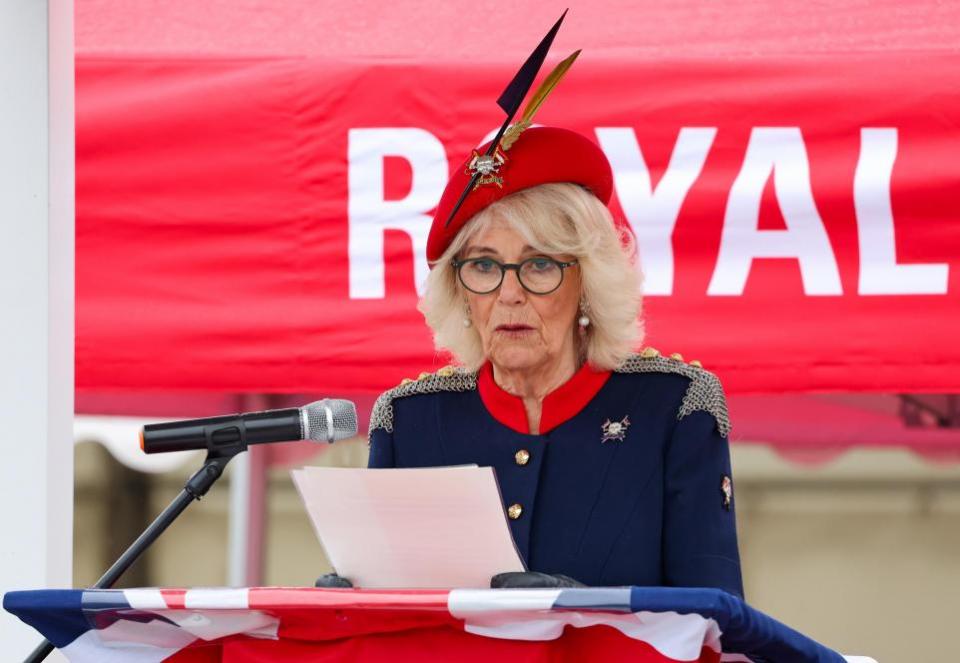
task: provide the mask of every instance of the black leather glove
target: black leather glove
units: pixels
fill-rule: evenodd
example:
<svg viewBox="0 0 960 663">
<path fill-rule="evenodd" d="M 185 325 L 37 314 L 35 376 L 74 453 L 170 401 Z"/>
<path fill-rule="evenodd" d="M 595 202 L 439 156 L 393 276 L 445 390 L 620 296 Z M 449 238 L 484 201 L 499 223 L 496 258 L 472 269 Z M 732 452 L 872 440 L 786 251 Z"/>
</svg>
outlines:
<svg viewBox="0 0 960 663">
<path fill-rule="evenodd" d="M 353 586 L 351 581 L 334 573 L 330 573 L 320 576 L 315 582 L 315 587 L 322 588 L 352 588 Z"/>
<path fill-rule="evenodd" d="M 532 571 L 525 572 L 509 572 L 497 574 L 491 578 L 490 586 L 494 589 L 511 588 L 582 588 L 586 586 L 574 579 L 562 574 L 548 574 Z"/>
</svg>

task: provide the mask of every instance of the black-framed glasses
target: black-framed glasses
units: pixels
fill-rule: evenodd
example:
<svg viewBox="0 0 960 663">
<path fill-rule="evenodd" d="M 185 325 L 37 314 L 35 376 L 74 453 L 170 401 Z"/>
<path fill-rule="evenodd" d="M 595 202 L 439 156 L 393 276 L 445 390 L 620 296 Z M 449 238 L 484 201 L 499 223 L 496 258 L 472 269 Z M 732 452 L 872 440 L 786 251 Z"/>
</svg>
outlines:
<svg viewBox="0 0 960 663">
<path fill-rule="evenodd" d="M 494 292 L 501 286 L 507 270 L 515 270 L 520 284 L 528 292 L 539 295 L 549 294 L 559 288 L 562 282 L 565 269 L 577 264 L 577 260 L 563 262 L 547 257 L 532 257 L 517 263 L 502 263 L 489 257 L 478 257 L 465 260 L 453 260 L 452 265 L 457 271 L 460 282 L 468 290 L 477 294 L 488 294 Z"/>
</svg>

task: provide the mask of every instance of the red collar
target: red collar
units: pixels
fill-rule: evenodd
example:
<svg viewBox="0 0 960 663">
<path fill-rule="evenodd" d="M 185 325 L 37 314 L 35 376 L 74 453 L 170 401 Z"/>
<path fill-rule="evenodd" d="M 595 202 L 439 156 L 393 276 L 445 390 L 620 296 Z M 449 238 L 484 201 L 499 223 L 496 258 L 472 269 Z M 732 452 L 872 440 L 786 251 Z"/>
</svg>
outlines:
<svg viewBox="0 0 960 663">
<path fill-rule="evenodd" d="M 540 425 L 540 435 L 544 434 L 578 414 L 600 390 L 611 375 L 611 371 L 599 371 L 588 365 L 584 364 L 569 380 L 547 395 L 543 400 Z M 530 434 L 526 413 L 522 399 L 503 390 L 494 380 L 492 366 L 488 361 L 479 371 L 477 387 L 479 395 L 485 407 L 497 421 L 519 433 Z"/>
</svg>

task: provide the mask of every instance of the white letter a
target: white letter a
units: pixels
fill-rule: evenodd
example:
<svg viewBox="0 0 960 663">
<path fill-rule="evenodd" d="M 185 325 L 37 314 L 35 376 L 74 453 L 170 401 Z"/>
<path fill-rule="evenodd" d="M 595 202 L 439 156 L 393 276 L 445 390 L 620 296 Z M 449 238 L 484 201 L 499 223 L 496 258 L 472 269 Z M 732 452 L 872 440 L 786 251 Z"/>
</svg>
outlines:
<svg viewBox="0 0 960 663">
<path fill-rule="evenodd" d="M 838 269 L 832 247 L 813 199 L 806 150 L 798 127 L 773 128 L 753 128 L 742 167 L 731 189 L 726 209 L 718 261 L 708 289 L 708 295 L 742 295 L 754 258 L 794 258 L 798 261 L 804 292 L 809 295 L 841 295 L 842 288 Z M 775 193 L 786 226 L 786 230 L 762 230 L 758 229 L 761 195 L 772 171 Z"/>
</svg>

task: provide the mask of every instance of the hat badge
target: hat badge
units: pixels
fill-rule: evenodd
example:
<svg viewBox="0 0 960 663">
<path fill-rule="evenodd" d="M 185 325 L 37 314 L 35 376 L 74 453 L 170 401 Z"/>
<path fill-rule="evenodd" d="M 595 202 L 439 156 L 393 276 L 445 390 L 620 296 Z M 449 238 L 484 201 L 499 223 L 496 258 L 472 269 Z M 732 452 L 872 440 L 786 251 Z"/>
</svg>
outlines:
<svg viewBox="0 0 960 663">
<path fill-rule="evenodd" d="M 490 184 L 494 184 L 501 188 L 503 185 L 503 178 L 499 175 L 499 171 L 506 161 L 506 156 L 502 150 L 498 147 L 492 154 L 481 154 L 474 150 L 473 155 L 467 167 L 470 175 L 475 176 L 479 175 L 473 188 L 474 190 L 482 186 Z"/>
<path fill-rule="evenodd" d="M 602 425 L 602 435 L 601 444 L 610 441 L 623 441 L 630 423 L 628 415 L 621 420 L 613 422 L 608 419 Z"/>
</svg>

